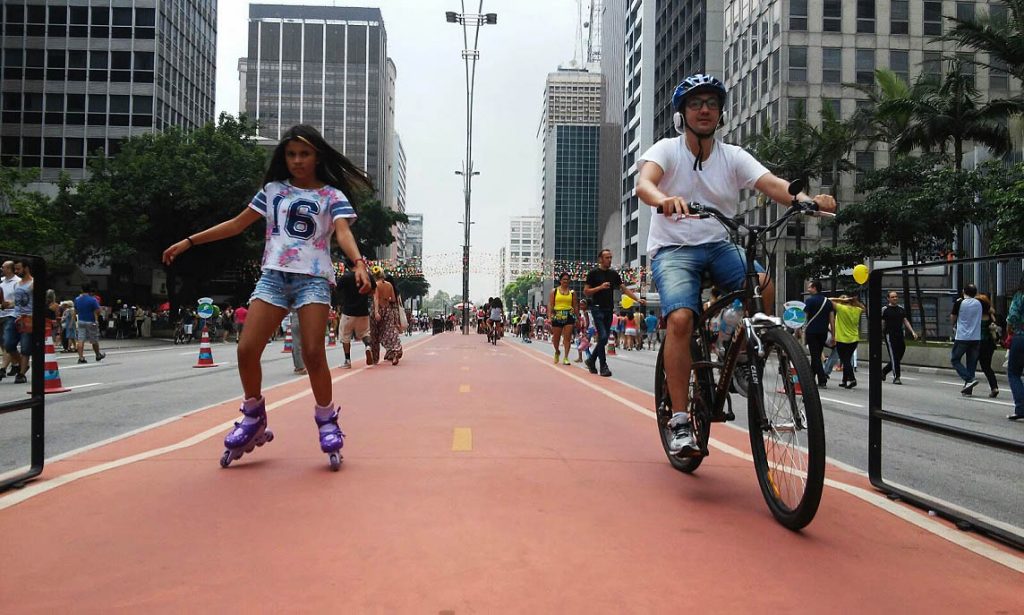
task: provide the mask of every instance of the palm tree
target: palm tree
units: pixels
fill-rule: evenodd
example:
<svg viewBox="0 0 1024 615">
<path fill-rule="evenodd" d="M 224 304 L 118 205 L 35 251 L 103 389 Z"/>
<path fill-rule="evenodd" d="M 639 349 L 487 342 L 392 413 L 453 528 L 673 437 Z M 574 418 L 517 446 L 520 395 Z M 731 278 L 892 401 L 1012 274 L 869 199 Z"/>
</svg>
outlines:
<svg viewBox="0 0 1024 615">
<path fill-rule="evenodd" d="M 898 117 L 909 113 L 910 120 L 905 129 L 891 144 L 896 153 L 907 153 L 919 148 L 930 152 L 933 147 L 944 154 L 952 144 L 954 168 L 958 171 L 962 170 L 965 143 L 973 142 L 986 146 L 996 155 L 1006 154 L 1012 146 L 1009 132 L 1005 124 L 1006 119 L 1020 108 L 1015 101 L 999 100 L 982 103 L 980 94 L 973 84 L 973 77 L 965 73 L 959 60 L 952 60 L 948 71 L 940 83 L 918 79 L 919 97 L 884 101 L 879 107 L 879 115 Z"/>
<path fill-rule="evenodd" d="M 1008 11 L 1003 15 L 984 14 L 973 20 L 948 19 L 955 23 L 949 33 L 934 40 L 956 42 L 962 47 L 966 47 L 989 55 L 990 63 L 976 62 L 978 64 L 1005 71 L 1024 83 L 1024 0 L 1002 0 Z M 994 65 L 991 60 L 998 60 L 1000 65 Z"/>
</svg>

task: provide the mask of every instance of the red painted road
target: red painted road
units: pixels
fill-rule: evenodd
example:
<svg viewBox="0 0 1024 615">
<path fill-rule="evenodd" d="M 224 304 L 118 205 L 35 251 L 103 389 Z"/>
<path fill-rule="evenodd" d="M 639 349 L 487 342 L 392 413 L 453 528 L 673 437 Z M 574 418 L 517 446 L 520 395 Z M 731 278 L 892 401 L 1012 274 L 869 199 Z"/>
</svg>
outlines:
<svg viewBox="0 0 1024 615">
<path fill-rule="evenodd" d="M 1020 556 L 955 530 L 910 508 L 883 502 L 924 528 L 838 488 L 827 487 L 816 520 L 801 534 L 782 529 L 767 512 L 749 462 L 720 448 L 748 449 L 746 434 L 724 427 L 712 433 L 720 444 L 693 477 L 679 474 L 664 459 L 653 419 L 637 410 L 653 407 L 650 396 L 622 384 L 548 362 L 508 341 L 490 347 L 479 337 L 449 333 L 410 344 L 401 364 L 333 372 L 347 440 L 342 471 L 333 474 L 319 450 L 308 385 L 301 380 L 267 391 L 268 403 L 287 401 L 269 413 L 276 440 L 223 470 L 218 465 L 226 422 L 236 419 L 237 403 L 217 406 L 152 430 L 47 466 L 43 479 L 0 497 L 0 601 L 3 613 L 236 612 L 453 613 L 645 613 L 676 611 L 806 613 L 913 612 L 941 613 L 1024 613 Z M 871 496 L 866 479 L 829 466 L 828 477 Z M 943 531 L 1004 559 L 1004 564 L 943 538 Z"/>
</svg>

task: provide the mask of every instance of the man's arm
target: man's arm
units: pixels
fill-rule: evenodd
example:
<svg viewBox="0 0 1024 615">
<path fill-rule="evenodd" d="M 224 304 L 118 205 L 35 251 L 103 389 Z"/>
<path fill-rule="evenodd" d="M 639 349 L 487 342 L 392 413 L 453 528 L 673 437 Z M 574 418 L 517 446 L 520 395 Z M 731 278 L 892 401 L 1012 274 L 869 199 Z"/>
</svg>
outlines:
<svg viewBox="0 0 1024 615">
<path fill-rule="evenodd" d="M 907 317 L 903 318 L 903 323 L 905 327 L 910 333 L 913 338 L 917 340 L 917 335 Z"/>
<path fill-rule="evenodd" d="M 784 207 L 788 207 L 793 197 L 788 193 L 790 182 L 784 179 L 780 178 L 769 172 L 761 176 L 755 183 L 755 189 L 764 194 Z M 803 192 L 797 194 L 797 199 L 802 201 L 812 200 L 818 203 L 820 211 L 835 212 L 836 206 L 836 201 L 831 195 L 825 194 L 816 195 L 813 199 Z"/>
</svg>

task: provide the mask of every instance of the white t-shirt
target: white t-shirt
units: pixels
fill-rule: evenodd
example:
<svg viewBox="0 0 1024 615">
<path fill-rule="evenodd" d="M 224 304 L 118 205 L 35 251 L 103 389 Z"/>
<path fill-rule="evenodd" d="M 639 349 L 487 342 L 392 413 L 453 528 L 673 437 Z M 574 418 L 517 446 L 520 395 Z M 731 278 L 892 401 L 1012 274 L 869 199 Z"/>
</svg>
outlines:
<svg viewBox="0 0 1024 615">
<path fill-rule="evenodd" d="M 252 200 L 249 207 L 266 217 L 266 244 L 262 262 L 263 268 L 327 278 L 333 286 L 335 277 L 330 256 L 330 241 L 335 221 L 340 218 L 354 219 L 356 214 L 348 199 L 340 190 L 328 185 L 318 189 L 303 189 L 292 186 L 288 181 L 268 183 Z"/>
<path fill-rule="evenodd" d="M 15 290 L 22 279 L 16 275 L 12 275 L 10 279 L 0 277 L 0 288 L 2 290 L 4 302 L 13 302 L 15 299 Z M 0 309 L 0 318 L 13 317 L 15 314 L 15 310 L 13 307 L 8 309 Z"/>
<path fill-rule="evenodd" d="M 639 160 L 657 163 L 665 173 L 657 187 L 667 195 L 682 197 L 688 203 L 694 202 L 712 206 L 729 216 L 735 215 L 741 189 L 754 189 L 754 183 L 769 171 L 750 154 L 740 147 L 717 140 L 708 159 L 702 163 L 702 170 L 694 170 L 695 155 L 685 145 L 685 137 L 678 137 L 660 140 L 644 153 Z M 730 239 L 727 230 L 715 219 L 684 219 L 675 221 L 655 213 L 651 220 L 647 249 L 651 259 L 661 247 L 680 245 L 696 245 Z"/>
</svg>

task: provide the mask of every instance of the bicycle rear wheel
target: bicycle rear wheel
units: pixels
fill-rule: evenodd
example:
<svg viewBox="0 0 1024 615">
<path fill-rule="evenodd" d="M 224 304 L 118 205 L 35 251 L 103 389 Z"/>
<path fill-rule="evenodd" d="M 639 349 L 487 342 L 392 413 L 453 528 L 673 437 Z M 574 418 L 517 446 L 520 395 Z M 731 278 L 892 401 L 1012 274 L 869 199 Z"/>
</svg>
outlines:
<svg viewBox="0 0 1024 615">
<path fill-rule="evenodd" d="M 749 428 L 754 465 L 761 490 L 770 510 L 779 523 L 791 530 L 799 530 L 811 522 L 816 514 L 822 493 L 825 467 L 825 443 L 823 417 L 815 378 L 800 345 L 792 335 L 780 328 L 771 328 L 761 333 L 760 337 L 765 347 L 765 359 L 758 359 L 759 385 L 751 386 L 748 398 Z"/>
<path fill-rule="evenodd" d="M 667 377 L 664 367 L 664 343 L 658 351 L 655 375 L 655 388 L 656 418 L 661 442 L 666 455 L 673 468 L 685 473 L 693 473 L 701 464 L 704 456 L 684 458 L 678 457 L 669 452 L 669 443 L 674 435 L 668 424 L 673 412 L 671 399 L 669 394 Z M 691 418 L 691 425 L 702 449 L 706 449 L 710 434 L 710 415 L 711 393 L 714 387 L 713 377 L 711 370 L 705 369 L 691 369 L 689 404 L 688 410 Z M 707 356 L 702 350 L 699 333 L 695 331 L 692 336 L 694 340 L 691 346 L 691 356 L 696 360 L 707 360 Z"/>
</svg>

